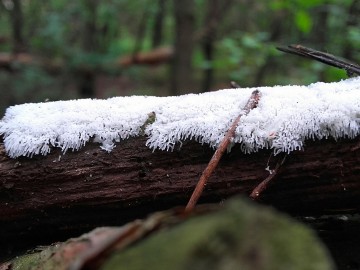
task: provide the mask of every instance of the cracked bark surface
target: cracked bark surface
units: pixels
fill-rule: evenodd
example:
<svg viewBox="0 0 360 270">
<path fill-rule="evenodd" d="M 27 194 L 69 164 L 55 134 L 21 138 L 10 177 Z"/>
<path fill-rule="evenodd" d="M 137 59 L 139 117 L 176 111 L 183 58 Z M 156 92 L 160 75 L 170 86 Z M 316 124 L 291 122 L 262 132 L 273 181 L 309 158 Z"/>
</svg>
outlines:
<svg viewBox="0 0 360 270">
<path fill-rule="evenodd" d="M 64 155 L 56 148 L 48 156 L 42 157 L 11 159 L 7 157 L 2 144 L 0 148 L 0 249 L 5 257 L 7 252 L 34 244 L 48 243 L 61 240 L 102 225 L 120 225 L 134 219 L 143 217 L 156 210 L 167 209 L 179 205 L 185 206 L 202 172 L 213 154 L 214 150 L 205 145 L 190 141 L 185 142 L 182 147 L 171 152 L 153 151 L 145 146 L 146 138 L 138 137 L 123 141 L 110 153 L 103 152 L 97 144 L 88 144 L 78 152 L 69 152 Z M 304 215 L 352 212 L 359 212 L 360 184 L 359 180 L 360 170 L 360 139 L 350 140 L 346 139 L 338 140 L 306 141 L 305 150 L 290 153 L 276 180 L 261 196 L 260 201 L 295 215 Z M 236 194 L 249 195 L 254 187 L 268 176 L 269 172 L 265 170 L 273 150 L 262 150 L 257 153 L 249 154 L 242 154 L 238 145 L 223 157 L 207 185 L 199 203 L 218 202 Z M 269 161 L 270 169 L 274 168 L 281 156 L 272 156 Z"/>
</svg>

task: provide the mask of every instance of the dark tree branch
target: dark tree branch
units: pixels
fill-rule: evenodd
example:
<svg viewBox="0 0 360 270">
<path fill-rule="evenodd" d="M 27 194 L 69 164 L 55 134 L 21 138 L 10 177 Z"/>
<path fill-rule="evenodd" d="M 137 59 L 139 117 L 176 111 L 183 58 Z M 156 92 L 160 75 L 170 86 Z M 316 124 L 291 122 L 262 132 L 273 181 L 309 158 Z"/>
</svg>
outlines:
<svg viewBox="0 0 360 270">
<path fill-rule="evenodd" d="M 287 47 L 277 47 L 277 49 L 284 52 L 289 53 L 308 58 L 313 59 L 331 66 L 336 67 L 342 69 L 344 69 L 348 74 L 350 76 L 354 74 L 360 75 L 360 66 L 354 63 L 352 63 L 348 60 L 344 60 L 340 58 L 334 56 L 330 54 L 319 51 L 299 45 L 290 45 Z"/>
</svg>

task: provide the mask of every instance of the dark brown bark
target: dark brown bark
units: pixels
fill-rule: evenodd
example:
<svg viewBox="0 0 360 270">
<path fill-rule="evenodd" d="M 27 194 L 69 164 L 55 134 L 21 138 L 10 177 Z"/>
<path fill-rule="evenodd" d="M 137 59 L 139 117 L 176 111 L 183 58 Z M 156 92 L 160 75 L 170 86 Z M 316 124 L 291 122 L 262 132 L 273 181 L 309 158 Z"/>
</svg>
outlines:
<svg viewBox="0 0 360 270">
<path fill-rule="evenodd" d="M 192 84 L 193 79 L 192 56 L 194 48 L 195 9 L 193 0 L 189 0 L 177 1 L 173 1 L 175 21 L 174 46 L 174 54 L 171 73 L 171 95 L 177 95 L 191 90 L 189 88 Z"/>
<path fill-rule="evenodd" d="M 172 152 L 152 151 L 145 146 L 146 138 L 140 137 L 123 141 L 109 154 L 101 150 L 98 145 L 90 144 L 78 152 L 70 152 L 63 155 L 56 149 L 46 157 L 9 159 L 1 145 L 0 163 L 0 251 L 9 250 L 34 243 L 38 244 L 46 242 L 57 241 L 101 225 L 118 225 L 130 220 L 141 217 L 155 210 L 166 209 L 178 205 L 185 205 L 203 170 L 213 154 L 213 150 L 196 142 L 185 142 L 181 149 Z M 328 140 L 307 142 L 305 151 L 297 151 L 290 154 L 275 181 L 261 196 L 261 201 L 294 214 L 320 214 L 359 210 L 360 187 L 359 176 L 360 171 L 359 138 L 355 140 Z M 271 157 L 271 149 L 248 155 L 242 154 L 238 146 L 232 152 L 224 156 L 215 172 L 210 179 L 200 200 L 202 202 L 217 202 L 237 194 L 248 195 L 256 186 L 270 174 L 265 169 L 270 158 L 270 169 L 274 168 L 280 157 Z"/>
</svg>

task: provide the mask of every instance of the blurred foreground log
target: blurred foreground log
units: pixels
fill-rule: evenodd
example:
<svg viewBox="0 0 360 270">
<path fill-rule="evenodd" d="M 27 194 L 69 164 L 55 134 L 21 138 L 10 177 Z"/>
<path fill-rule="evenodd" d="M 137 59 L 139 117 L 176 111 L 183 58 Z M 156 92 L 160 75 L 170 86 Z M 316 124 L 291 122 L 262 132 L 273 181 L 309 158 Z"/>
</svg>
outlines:
<svg viewBox="0 0 360 270">
<path fill-rule="evenodd" d="M 145 146 L 146 138 L 138 137 L 123 141 L 110 153 L 103 152 L 97 144 L 89 144 L 78 152 L 69 152 L 63 155 L 56 148 L 47 157 L 9 159 L 1 144 L 0 151 L 0 251 L 9 250 L 34 243 L 57 241 L 99 226 L 119 225 L 136 218 L 142 217 L 153 211 L 186 204 L 199 177 L 213 154 L 213 150 L 207 146 L 191 141 L 184 143 L 181 149 L 170 152 L 157 151 L 153 152 Z M 354 212 L 359 211 L 360 185 L 359 176 L 360 172 L 359 137 L 353 140 L 344 139 L 336 142 L 332 140 L 308 141 L 304 151 L 296 151 L 291 153 L 282 167 L 276 180 L 260 198 L 263 203 L 272 205 L 295 215 L 303 215 Z M 242 154 L 238 146 L 234 146 L 231 153 L 224 156 L 205 189 L 201 202 L 218 202 L 235 194 L 249 194 L 255 186 L 270 174 L 266 169 L 269 164 L 271 170 L 282 156 L 271 156 L 272 150 L 264 150 L 248 155 Z"/>
<path fill-rule="evenodd" d="M 328 251 L 313 231 L 287 216 L 267 207 L 260 207 L 238 198 L 227 201 L 223 206 L 206 205 L 199 207 L 190 213 L 179 208 L 155 213 L 144 220 L 137 220 L 120 227 L 104 227 L 98 228 L 77 238 L 72 238 L 65 242 L 52 245 L 14 258 L 10 261 L 0 265 L 0 269 L 65 269 L 74 270 L 117 269 L 132 270 L 136 269 L 179 270 L 215 270 L 246 269 L 250 270 L 269 269 L 288 269 L 290 265 L 293 270 L 301 269 L 326 270 L 336 269 Z"/>
</svg>

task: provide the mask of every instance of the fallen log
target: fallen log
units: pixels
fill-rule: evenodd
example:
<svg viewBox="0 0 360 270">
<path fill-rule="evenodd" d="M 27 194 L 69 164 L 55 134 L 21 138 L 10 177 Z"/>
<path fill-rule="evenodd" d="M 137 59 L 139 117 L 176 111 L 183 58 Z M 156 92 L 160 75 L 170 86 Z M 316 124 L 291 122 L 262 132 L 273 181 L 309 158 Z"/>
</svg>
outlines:
<svg viewBox="0 0 360 270">
<path fill-rule="evenodd" d="M 10 250 L 16 246 L 26 246 L 65 239 L 72 235 L 77 235 L 98 226 L 120 225 L 154 211 L 186 204 L 200 176 L 229 127 L 246 103 L 252 91 L 259 91 L 262 95 L 258 106 L 242 117 L 231 140 L 232 151 L 222 157 L 206 185 L 199 201 L 218 203 L 235 194 L 253 194 L 252 198 L 295 215 L 319 215 L 331 213 L 358 212 L 360 189 L 358 178 L 360 169 L 359 154 L 360 142 L 359 103 L 359 78 L 331 84 L 319 83 L 308 86 L 292 86 L 252 89 L 231 89 L 208 93 L 165 98 L 140 96 L 136 97 L 119 97 L 106 100 L 79 100 L 26 104 L 10 107 L 0 122 L 0 132 L 4 143 L 0 149 L 0 248 Z M 270 177 L 274 172 L 277 177 Z"/>
<path fill-rule="evenodd" d="M 67 269 L 71 270 L 112 269 L 165 269 L 184 270 L 212 269 L 217 270 L 234 269 L 287 269 L 290 264 L 293 269 L 303 269 L 328 270 L 335 269 L 335 265 L 328 251 L 312 230 L 290 218 L 267 207 L 255 206 L 248 201 L 237 198 L 228 201 L 223 206 L 207 205 L 199 207 L 190 212 L 180 208 L 155 213 L 143 220 L 137 220 L 120 227 L 102 227 L 62 243 L 60 242 L 40 250 L 34 250 L 30 253 L 18 256 L 0 265 L 0 269 Z M 169 248 L 169 244 L 176 244 L 176 248 Z"/>
<path fill-rule="evenodd" d="M 27 246 L 32 243 L 41 243 L 60 239 L 102 225 L 117 225 L 146 215 L 154 210 L 167 209 L 177 205 L 185 205 L 202 171 L 213 154 L 213 149 L 189 140 L 181 148 L 172 152 L 154 151 L 145 146 L 146 137 L 137 137 L 123 141 L 110 153 L 101 150 L 97 144 L 89 144 L 77 152 L 69 152 L 64 155 L 58 150 L 54 149 L 49 155 L 31 158 L 21 157 L 12 160 L 6 156 L 3 146 L 1 146 L 0 163 L 0 213 L 0 236 L 1 250 L 12 246 L 18 249 L 19 245 Z M 359 211 L 360 183 L 357 178 L 360 172 L 359 137 L 354 140 L 343 139 L 336 141 L 332 140 L 310 141 L 306 142 L 306 151 L 294 151 L 288 157 L 277 179 L 261 196 L 261 201 L 296 215 L 303 215 L 350 212 Z M 231 152 L 224 156 L 207 185 L 200 202 L 218 202 L 236 194 L 249 194 L 256 185 L 269 175 L 267 166 L 273 167 L 280 157 L 272 155 L 272 150 L 264 150 L 251 154 L 243 154 L 236 146 Z"/>
<path fill-rule="evenodd" d="M 72 71 L 79 73 L 89 73 L 93 74 L 102 73 L 109 73 L 108 70 L 119 70 L 134 65 L 145 65 L 154 66 L 164 64 L 169 62 L 173 56 L 173 49 L 170 47 L 162 47 L 146 52 L 140 52 L 133 55 L 127 55 L 120 57 L 118 57 L 109 62 L 100 63 L 94 64 L 85 62 L 79 65 L 71 67 Z M 16 71 L 22 66 L 34 66 L 39 67 L 51 73 L 57 74 L 71 68 L 66 63 L 67 59 L 53 59 L 40 57 L 27 53 L 9 54 L 11 53 L 0 53 L 0 69 L 5 69 L 11 71 Z"/>
</svg>

